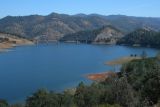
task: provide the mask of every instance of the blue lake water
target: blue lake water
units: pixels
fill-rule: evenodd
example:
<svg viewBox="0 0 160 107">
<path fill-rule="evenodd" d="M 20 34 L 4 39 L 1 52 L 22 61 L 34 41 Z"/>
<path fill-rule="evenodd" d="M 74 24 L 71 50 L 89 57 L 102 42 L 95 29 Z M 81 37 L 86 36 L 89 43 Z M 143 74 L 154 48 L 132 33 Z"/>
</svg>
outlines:
<svg viewBox="0 0 160 107">
<path fill-rule="evenodd" d="M 23 101 L 26 97 L 30 95 L 38 89 L 43 88 L 56 91 L 61 91 L 67 88 L 75 87 L 80 81 L 89 82 L 84 76 L 89 73 L 95 73 L 107 71 L 113 69 L 113 68 L 104 64 L 105 62 L 124 56 L 128 56 L 131 54 L 135 54 L 140 55 L 144 49 L 147 52 L 148 56 L 154 56 L 159 50 L 148 48 L 132 47 L 122 46 L 100 45 L 76 44 L 64 43 L 56 44 L 52 43 L 48 45 L 44 44 L 29 46 L 25 46 L 17 47 L 11 50 L 13 51 L 5 52 L 0 54 L 0 97 L 7 100 L 11 102 Z"/>
</svg>

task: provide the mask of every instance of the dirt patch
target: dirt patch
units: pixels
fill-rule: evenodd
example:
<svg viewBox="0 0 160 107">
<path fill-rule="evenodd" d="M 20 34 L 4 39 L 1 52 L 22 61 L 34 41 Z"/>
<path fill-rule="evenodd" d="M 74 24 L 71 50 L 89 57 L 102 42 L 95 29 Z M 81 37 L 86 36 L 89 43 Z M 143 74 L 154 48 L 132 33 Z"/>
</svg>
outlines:
<svg viewBox="0 0 160 107">
<path fill-rule="evenodd" d="M 0 50 L 1 52 L 5 51 L 10 48 L 17 46 L 24 45 L 30 45 L 35 44 L 33 42 L 26 39 L 18 38 L 6 37 L 4 38 L 7 38 L 7 41 L 1 42 L 0 45 Z"/>
<path fill-rule="evenodd" d="M 98 73 L 93 74 L 89 74 L 86 76 L 89 80 L 96 81 L 103 81 L 107 79 L 108 77 L 112 77 L 118 75 L 116 73 L 109 71 L 108 72 Z"/>
</svg>

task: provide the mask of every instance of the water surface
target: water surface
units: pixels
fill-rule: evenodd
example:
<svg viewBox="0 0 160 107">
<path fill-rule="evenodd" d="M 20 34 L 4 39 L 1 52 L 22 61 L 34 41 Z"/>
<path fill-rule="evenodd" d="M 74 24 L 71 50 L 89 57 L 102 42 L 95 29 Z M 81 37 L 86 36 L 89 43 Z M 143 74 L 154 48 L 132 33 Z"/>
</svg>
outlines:
<svg viewBox="0 0 160 107">
<path fill-rule="evenodd" d="M 144 49 L 149 56 L 154 56 L 158 50 L 149 48 L 132 47 L 122 46 L 101 45 L 73 44 L 68 43 L 64 43 L 56 44 L 53 43 L 49 44 L 44 44 L 29 46 L 16 47 L 9 52 L 1 53 L 0 56 L 0 98 L 3 98 L 11 102 L 15 102 L 24 100 L 28 95 L 30 95 L 38 89 L 43 88 L 56 91 L 61 91 L 67 88 L 71 88 L 76 86 L 80 81 L 91 82 L 83 77 L 89 73 L 95 73 L 107 71 L 113 69 L 113 68 L 104 64 L 105 62 L 124 56 L 128 56 L 131 54 L 135 54 L 140 55 Z"/>
</svg>

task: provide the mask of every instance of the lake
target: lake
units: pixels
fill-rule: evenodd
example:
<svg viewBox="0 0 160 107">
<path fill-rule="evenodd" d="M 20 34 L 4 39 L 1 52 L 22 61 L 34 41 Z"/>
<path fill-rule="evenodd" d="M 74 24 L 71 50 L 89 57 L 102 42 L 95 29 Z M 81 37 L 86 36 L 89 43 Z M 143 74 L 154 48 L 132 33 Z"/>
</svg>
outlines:
<svg viewBox="0 0 160 107">
<path fill-rule="evenodd" d="M 25 100 L 26 97 L 30 95 L 38 89 L 45 89 L 57 91 L 61 91 L 68 88 L 72 88 L 78 85 L 79 82 L 83 81 L 87 83 L 91 82 L 85 78 L 85 75 L 89 73 L 95 73 L 107 71 L 109 70 L 113 70 L 113 68 L 104 64 L 105 62 L 125 56 L 129 56 L 131 54 L 135 54 L 139 55 L 145 50 L 149 56 L 154 56 L 159 51 L 156 49 L 137 47 L 120 46 L 104 45 L 98 45 L 80 44 L 62 43 L 58 44 L 54 43 L 48 44 L 42 44 L 30 46 L 25 46 L 17 47 L 12 49 L 8 52 L 0 53 L 0 97 L 7 100 L 12 103 L 14 102 L 21 101 Z"/>
</svg>

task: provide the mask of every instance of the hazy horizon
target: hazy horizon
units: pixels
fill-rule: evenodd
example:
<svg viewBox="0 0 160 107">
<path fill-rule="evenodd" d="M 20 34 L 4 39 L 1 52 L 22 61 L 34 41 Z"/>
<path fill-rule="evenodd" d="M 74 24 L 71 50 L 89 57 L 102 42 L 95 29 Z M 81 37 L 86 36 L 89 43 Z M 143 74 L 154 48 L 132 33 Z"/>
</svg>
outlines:
<svg viewBox="0 0 160 107">
<path fill-rule="evenodd" d="M 160 17 L 160 14 L 156 13 L 158 12 L 156 11 L 160 9 L 159 4 L 160 6 L 160 1 L 156 0 L 136 0 L 132 1 L 124 0 L 119 1 L 115 0 L 100 0 L 102 1 L 96 0 L 78 1 L 70 0 L 70 2 L 69 2 L 66 0 L 63 1 L 53 0 L 52 1 L 48 0 L 42 1 L 44 0 L 35 1 L 37 0 L 16 0 L 12 1 L 8 0 L 2 0 L 0 6 L 0 13 L 1 11 L 0 18 L 2 18 L 8 16 L 25 16 L 37 14 L 40 15 L 47 15 L 53 12 L 63 14 L 67 14 L 72 15 L 81 13 L 86 14 L 93 14 L 108 15 L 123 15 L 141 17 Z"/>
<path fill-rule="evenodd" d="M 71 16 L 83 14 L 82 15 L 84 14 L 85 15 L 96 15 L 109 16 L 122 16 L 135 17 L 149 18 L 160 18 L 160 16 L 158 17 L 156 17 L 152 16 L 154 17 L 150 16 L 135 16 L 131 15 L 119 14 L 110 14 L 106 15 L 97 13 L 92 13 L 88 14 L 82 13 L 73 14 L 61 13 L 56 12 L 52 12 L 44 15 L 40 14 L 35 14 L 21 15 L 9 15 L 2 17 L 0 17 L 0 19 L 2 19 L 9 16 L 14 17 L 20 17 L 18 16 L 22 17 L 35 15 L 44 16 L 46 16 L 52 14 L 52 13 L 64 15 L 70 15 Z"/>
</svg>

